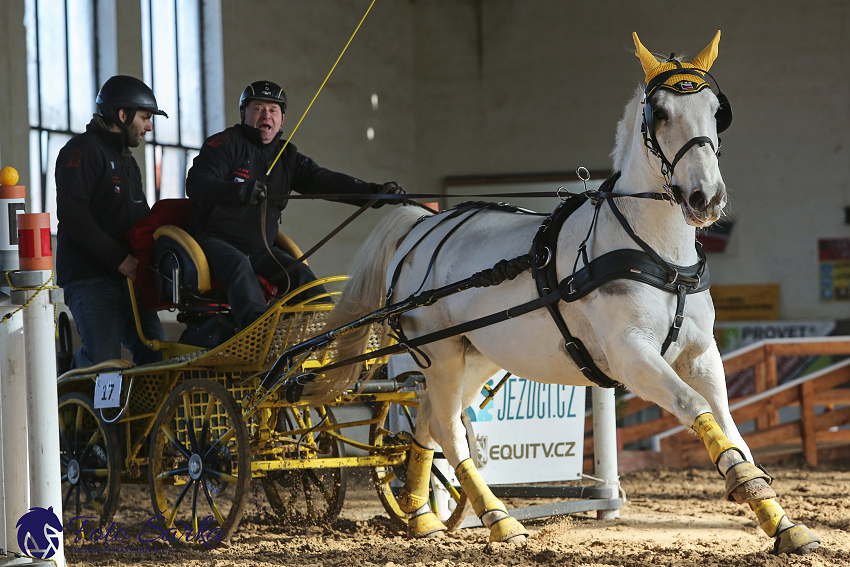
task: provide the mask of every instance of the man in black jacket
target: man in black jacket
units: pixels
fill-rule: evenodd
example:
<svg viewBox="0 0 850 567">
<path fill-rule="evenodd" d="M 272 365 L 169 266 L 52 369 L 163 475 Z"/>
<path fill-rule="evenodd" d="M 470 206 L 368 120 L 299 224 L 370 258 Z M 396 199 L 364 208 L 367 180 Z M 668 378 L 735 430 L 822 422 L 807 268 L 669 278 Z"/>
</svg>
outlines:
<svg viewBox="0 0 850 567">
<path fill-rule="evenodd" d="M 131 253 L 124 232 L 150 211 L 142 184 L 141 172 L 129 149 L 140 145 L 146 133 L 153 130 L 151 119 L 154 114 L 168 117 L 158 106 L 150 87 L 134 77 L 118 75 L 109 79 L 102 86 L 96 100 L 98 112 L 87 126 L 86 132 L 71 139 L 58 154 L 55 168 L 58 229 L 57 236 L 57 284 L 63 287 L 65 302 L 71 311 L 83 344 L 71 360 L 71 368 L 91 366 L 105 360 L 121 358 L 121 344 L 130 350 L 136 365 L 157 361 L 161 356 L 147 347 L 138 337 L 126 278 L 135 279 L 139 262 Z M 156 313 L 142 311 L 140 315 L 143 332 L 148 339 L 164 339 L 164 333 Z"/>
<path fill-rule="evenodd" d="M 207 256 L 212 277 L 225 287 L 236 327 L 245 328 L 265 312 L 267 305 L 255 274 L 260 274 L 281 290 L 293 290 L 317 278 L 304 263 L 294 264 L 294 258 L 273 244 L 287 196 L 294 190 L 303 194 L 335 193 L 340 194 L 404 193 L 395 182 L 383 184 L 370 183 L 323 168 L 282 139 L 280 129 L 285 118 L 286 96 L 281 87 L 269 81 L 257 81 L 245 88 L 240 99 L 241 122 L 207 139 L 187 174 L 186 191 L 192 202 L 187 226 Z M 285 149 L 266 179 L 266 173 L 285 144 Z M 353 196 L 347 203 L 361 205 L 366 201 Z M 310 289 L 310 296 L 324 292 L 320 287 Z"/>
</svg>

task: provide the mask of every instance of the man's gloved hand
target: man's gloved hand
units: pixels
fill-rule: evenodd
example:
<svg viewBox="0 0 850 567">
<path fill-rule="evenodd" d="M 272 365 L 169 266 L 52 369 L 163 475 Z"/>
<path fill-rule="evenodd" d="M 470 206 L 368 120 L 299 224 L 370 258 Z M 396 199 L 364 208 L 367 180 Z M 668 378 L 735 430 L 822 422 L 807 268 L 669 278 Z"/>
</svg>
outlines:
<svg viewBox="0 0 850 567">
<path fill-rule="evenodd" d="M 240 203 L 246 205 L 256 205 L 265 199 L 267 195 L 267 186 L 265 182 L 258 179 L 254 179 L 242 184 L 239 197 Z"/>
<path fill-rule="evenodd" d="M 402 195 L 406 194 L 405 190 L 396 182 L 390 182 L 384 183 L 381 189 L 381 193 Z M 389 203 L 394 204 L 409 204 L 410 202 L 406 199 L 393 200 L 387 199 L 380 199 L 371 208 L 379 208 L 385 204 Z"/>
</svg>

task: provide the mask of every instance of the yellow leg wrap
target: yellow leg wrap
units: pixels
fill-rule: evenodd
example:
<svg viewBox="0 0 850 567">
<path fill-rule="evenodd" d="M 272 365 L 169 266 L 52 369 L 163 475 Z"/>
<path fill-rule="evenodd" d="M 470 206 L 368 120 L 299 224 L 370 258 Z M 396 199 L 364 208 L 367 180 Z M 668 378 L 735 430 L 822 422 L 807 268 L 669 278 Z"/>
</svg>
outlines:
<svg viewBox="0 0 850 567">
<path fill-rule="evenodd" d="M 461 484 L 463 490 L 471 501 L 474 511 L 479 518 L 489 511 L 500 510 L 507 513 L 505 506 L 495 496 L 483 480 L 471 458 L 460 463 L 456 469 L 456 475 Z"/>
<path fill-rule="evenodd" d="M 406 481 L 398 499 L 400 509 L 409 515 L 428 503 L 431 468 L 435 450 L 424 448 L 417 443 L 413 441 L 408 461 Z"/>
<path fill-rule="evenodd" d="M 408 536 L 412 538 L 432 537 L 441 535 L 441 533 L 448 530 L 447 526 L 441 522 L 434 513 L 430 511 L 414 517 L 408 520 Z"/>
<path fill-rule="evenodd" d="M 781 521 L 785 514 L 781 506 L 775 502 L 774 497 L 762 500 L 749 502 L 750 507 L 755 513 L 762 529 L 768 536 L 773 537 L 777 534 L 778 528 Z"/>
<path fill-rule="evenodd" d="M 473 508 L 478 517 L 482 518 L 486 513 L 493 511 L 502 511 L 506 516 L 497 520 L 490 525 L 490 542 L 506 542 L 518 536 L 525 536 L 529 535 L 521 523 L 507 513 L 505 506 L 492 492 L 483 480 L 479 472 L 473 463 L 472 459 L 466 459 L 456 467 L 456 475 L 461 484 L 462 488 L 472 503 Z"/>
<path fill-rule="evenodd" d="M 733 448 L 737 449 L 737 446 L 728 439 L 711 413 L 704 413 L 697 417 L 694 423 L 693 428 L 705 445 L 708 450 L 712 463 L 716 464 L 721 454 L 725 451 Z"/>
</svg>

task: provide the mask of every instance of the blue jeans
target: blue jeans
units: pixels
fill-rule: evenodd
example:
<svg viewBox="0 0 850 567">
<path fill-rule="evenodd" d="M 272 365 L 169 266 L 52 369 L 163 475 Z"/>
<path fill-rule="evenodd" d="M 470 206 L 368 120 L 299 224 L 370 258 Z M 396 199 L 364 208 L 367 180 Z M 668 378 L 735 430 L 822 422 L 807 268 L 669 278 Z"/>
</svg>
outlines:
<svg viewBox="0 0 850 567">
<path fill-rule="evenodd" d="M 160 361 L 162 357 L 160 352 L 151 351 L 139 338 L 136 328 L 126 278 L 93 277 L 73 280 L 63 286 L 65 303 L 69 307 L 82 341 L 82 346 L 74 355 L 70 368 L 87 367 L 106 360 L 121 358 L 121 344 L 125 346 L 132 354 L 134 364 L 139 365 Z M 156 312 L 140 311 L 141 326 L 146 339 L 165 340 L 164 332 Z"/>
</svg>

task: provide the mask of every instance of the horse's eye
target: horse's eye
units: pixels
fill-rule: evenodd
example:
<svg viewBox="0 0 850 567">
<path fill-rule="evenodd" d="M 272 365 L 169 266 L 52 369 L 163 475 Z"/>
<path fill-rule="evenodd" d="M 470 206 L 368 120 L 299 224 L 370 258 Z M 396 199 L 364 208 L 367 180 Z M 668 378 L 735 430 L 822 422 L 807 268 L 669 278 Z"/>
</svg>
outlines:
<svg viewBox="0 0 850 567">
<path fill-rule="evenodd" d="M 656 109 L 653 114 L 654 114 L 654 120 L 658 122 L 664 122 L 668 120 L 669 118 L 666 112 L 662 109 Z"/>
</svg>

